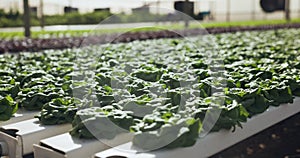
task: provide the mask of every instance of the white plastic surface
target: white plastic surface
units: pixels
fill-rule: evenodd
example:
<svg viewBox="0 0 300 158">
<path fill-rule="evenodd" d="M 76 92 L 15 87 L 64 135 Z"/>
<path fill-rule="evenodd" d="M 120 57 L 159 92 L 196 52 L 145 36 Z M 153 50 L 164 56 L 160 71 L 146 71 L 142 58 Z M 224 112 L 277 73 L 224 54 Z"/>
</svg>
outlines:
<svg viewBox="0 0 300 158">
<path fill-rule="evenodd" d="M 103 140 L 99 141 L 99 140 L 84 139 L 80 139 L 72 137 L 69 133 L 66 133 L 49 138 L 40 141 L 40 145 L 34 145 L 34 155 L 39 158 L 47 158 L 58 157 L 56 158 L 64 157 L 68 158 L 83 157 L 87 158 L 89 157 L 93 157 L 94 154 L 101 151 L 111 148 L 112 146 L 116 146 L 130 141 L 132 139 L 132 135 L 127 133 L 128 134 L 122 134 L 111 140 Z"/>
<path fill-rule="evenodd" d="M 46 138 L 54 136 L 65 132 L 71 129 L 71 124 L 44 126 L 39 124 L 38 119 L 31 119 L 29 120 L 23 121 L 16 123 L 3 126 L 1 128 L 0 137 L 0 141 L 5 141 L 8 145 L 8 149 L 12 154 L 9 155 L 10 158 L 21 158 L 23 154 L 24 155 L 29 154 L 33 152 L 33 144 L 39 143 L 40 140 Z M 9 133 L 6 131 L 12 131 L 10 130 L 14 130 L 16 131 L 15 135 L 17 135 L 15 137 L 5 133 Z"/>
<path fill-rule="evenodd" d="M 30 119 L 33 119 L 36 114 L 38 114 L 38 112 L 34 111 L 27 111 L 23 109 L 19 109 L 15 115 L 14 113 L 14 115 L 10 120 L 4 121 L 0 121 L 0 127 L 3 126 L 10 124 L 16 123 L 22 121 Z"/>
<path fill-rule="evenodd" d="M 195 145 L 191 147 L 185 148 L 179 148 L 171 150 L 160 150 L 147 153 L 138 153 L 133 147 L 131 142 L 118 146 L 96 154 L 94 158 L 106 158 L 110 156 L 123 156 L 127 158 L 182 158 L 186 157 L 191 158 L 203 158 L 211 156 L 241 141 L 271 126 L 291 116 L 300 112 L 300 98 L 296 97 L 293 104 L 285 104 L 278 107 L 270 107 L 267 111 L 252 118 L 243 124 L 243 129 L 237 128 L 235 132 L 233 132 L 226 130 L 218 131 L 220 132 L 211 133 L 204 137 L 199 139 Z"/>
</svg>

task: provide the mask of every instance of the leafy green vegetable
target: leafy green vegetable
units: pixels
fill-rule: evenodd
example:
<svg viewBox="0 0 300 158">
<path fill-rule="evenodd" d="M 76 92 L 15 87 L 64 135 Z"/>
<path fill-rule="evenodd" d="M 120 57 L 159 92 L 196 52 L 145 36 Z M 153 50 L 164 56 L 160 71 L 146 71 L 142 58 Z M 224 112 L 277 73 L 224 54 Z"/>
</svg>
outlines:
<svg viewBox="0 0 300 158">
<path fill-rule="evenodd" d="M 42 124 L 59 124 L 72 122 L 73 126 L 71 134 L 80 138 L 93 138 L 97 137 L 111 139 L 120 133 L 131 131 L 134 135 L 134 144 L 144 149 L 161 148 L 165 146 L 169 148 L 184 147 L 193 145 L 201 132 L 207 130 L 208 123 L 204 121 L 206 117 L 217 122 L 212 125 L 212 131 L 218 131 L 222 129 L 233 130 L 237 127 L 242 127 L 242 123 L 246 122 L 248 118 L 264 112 L 271 106 L 278 106 L 285 103 L 292 103 L 295 96 L 300 96 L 300 72 L 299 41 L 294 38 L 300 36 L 300 31 L 296 29 L 284 29 L 273 31 L 233 33 L 213 35 L 213 38 L 206 36 L 177 39 L 162 39 L 128 42 L 130 43 L 109 44 L 98 46 L 90 46 L 80 49 L 52 50 L 36 53 L 5 54 L 0 56 L 0 120 L 7 120 L 12 117 L 18 107 L 28 110 L 36 110 L 41 112 L 37 117 Z M 216 118 L 212 118 L 215 112 L 221 114 Z"/>
<path fill-rule="evenodd" d="M 142 67 L 144 68 L 133 73 L 134 77 L 135 75 L 136 77 L 146 81 L 154 82 L 159 81 L 161 77 L 164 72 L 165 71 L 161 69 L 157 69 L 150 67 Z"/>
<path fill-rule="evenodd" d="M 62 96 L 62 94 L 58 93 L 55 89 L 42 87 L 32 87 L 34 88 L 24 89 L 22 90 L 19 95 L 19 98 L 23 97 L 22 98 L 20 101 L 20 106 L 24 107 L 25 109 L 32 110 L 38 110 L 42 109 L 43 105 L 51 101 L 52 99 L 57 98 Z"/>
<path fill-rule="evenodd" d="M 179 115 L 173 116 L 174 114 L 168 112 L 166 113 L 157 113 L 146 115 L 142 121 L 138 123 L 131 127 L 131 131 L 135 131 L 135 136 L 133 140 L 134 145 L 145 150 L 149 150 L 158 149 L 163 147 L 170 148 L 175 148 L 180 146 L 185 147 L 194 145 L 198 137 L 199 133 L 199 129 L 201 125 L 200 121 L 192 118 L 183 118 Z"/>
<path fill-rule="evenodd" d="M 0 121 L 5 121 L 10 119 L 10 117 L 12 117 L 15 112 L 16 114 L 16 112 L 18 108 L 17 104 L 15 103 L 13 99 L 9 96 L 4 97 L 0 96 Z"/>
<path fill-rule="evenodd" d="M 67 123 L 71 123 L 73 120 L 78 109 L 78 108 L 82 107 L 79 105 L 81 104 L 80 101 L 73 98 L 67 97 L 63 98 L 56 98 L 49 102 L 43 105 L 42 109 L 39 115 L 35 117 L 38 118 L 41 122 L 42 124 L 49 125 L 60 124 Z"/>
<path fill-rule="evenodd" d="M 95 138 L 112 139 L 117 135 L 121 133 L 125 133 L 128 132 L 129 128 L 133 123 L 133 118 L 134 117 L 130 116 L 131 112 L 118 110 L 111 106 L 107 106 L 102 108 L 96 107 L 89 108 L 81 110 L 78 111 L 72 124 L 74 129 L 69 133 L 73 136 L 81 138 Z"/>
</svg>

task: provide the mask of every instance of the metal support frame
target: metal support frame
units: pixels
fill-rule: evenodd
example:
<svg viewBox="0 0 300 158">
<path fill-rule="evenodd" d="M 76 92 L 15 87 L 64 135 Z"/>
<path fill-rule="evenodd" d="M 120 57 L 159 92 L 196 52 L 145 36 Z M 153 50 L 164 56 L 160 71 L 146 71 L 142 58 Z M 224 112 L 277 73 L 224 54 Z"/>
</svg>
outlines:
<svg viewBox="0 0 300 158">
<path fill-rule="evenodd" d="M 25 37 L 29 37 L 28 38 L 31 36 L 30 27 L 30 11 L 29 4 L 29 0 L 23 0 L 24 15 L 23 19 L 24 17 L 23 21 L 24 19 L 24 28 L 25 32 L 24 33 Z"/>
<path fill-rule="evenodd" d="M 290 21 L 290 0 L 285 0 L 285 19 L 288 21 Z"/>
<path fill-rule="evenodd" d="M 44 20 L 44 4 L 43 0 L 40 0 L 40 18 L 39 16 L 40 20 L 40 25 L 43 30 L 44 28 L 45 23 Z"/>
<path fill-rule="evenodd" d="M 188 15 L 186 15 L 188 12 L 187 8 L 188 9 L 187 5 L 188 7 L 187 2 L 188 4 L 189 0 L 185 0 L 185 4 L 183 10 L 184 8 L 184 13 L 186 13 L 182 16 L 184 16 L 184 26 L 186 30 L 189 26 L 189 19 Z"/>
<path fill-rule="evenodd" d="M 257 1 L 256 0 L 252 0 L 252 9 L 251 16 L 252 20 L 255 20 L 256 16 L 255 18 L 256 11 L 256 7 Z"/>
<path fill-rule="evenodd" d="M 226 17 L 226 21 L 229 22 L 230 22 L 230 18 L 231 12 L 230 14 L 231 10 L 230 11 L 231 7 L 231 0 L 227 0 L 227 4 Z"/>
</svg>

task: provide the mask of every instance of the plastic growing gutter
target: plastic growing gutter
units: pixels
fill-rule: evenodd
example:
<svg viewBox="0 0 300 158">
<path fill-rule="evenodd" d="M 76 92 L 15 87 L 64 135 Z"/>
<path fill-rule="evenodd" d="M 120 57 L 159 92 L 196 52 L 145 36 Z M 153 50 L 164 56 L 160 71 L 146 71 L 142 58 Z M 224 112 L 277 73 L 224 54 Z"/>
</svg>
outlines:
<svg viewBox="0 0 300 158">
<path fill-rule="evenodd" d="M 92 157 L 96 153 L 110 148 L 130 141 L 132 138 L 132 134 L 122 134 L 111 140 L 102 140 L 80 139 L 72 137 L 69 133 L 65 133 L 60 135 L 41 140 L 39 144 L 35 144 L 34 147 L 34 156 L 40 158 L 77 158 Z"/>
<path fill-rule="evenodd" d="M 61 134 L 71 129 L 71 124 L 56 125 L 46 126 L 41 125 L 38 123 L 38 119 L 29 119 L 31 120 L 27 120 L 16 123 L 3 126 L 0 129 L 0 144 L 2 149 L 2 153 L 0 153 L 0 155 L 9 157 L 10 158 L 22 158 L 24 154 L 25 155 L 30 154 L 33 152 L 33 144 L 37 144 L 42 139 Z"/>
<path fill-rule="evenodd" d="M 38 114 L 38 112 L 36 111 L 27 111 L 24 109 L 20 109 L 16 112 L 18 113 L 15 113 L 13 117 L 6 121 L 0 121 L 0 127 L 10 124 L 16 123 L 22 121 L 26 120 L 33 119 L 36 114 Z"/>
<path fill-rule="evenodd" d="M 287 118 L 300 112 L 300 98 L 296 97 L 293 104 L 285 104 L 278 107 L 270 107 L 267 111 L 263 113 L 253 117 L 243 124 L 243 129 L 237 128 L 235 132 L 227 130 L 223 130 L 218 132 L 211 133 L 204 137 L 199 139 L 195 145 L 191 147 L 185 148 L 179 148 L 171 150 L 159 150 L 151 152 L 145 153 L 140 153 L 135 150 L 131 142 L 118 146 L 96 154 L 94 158 L 107 158 L 115 156 L 119 156 L 123 158 L 180 158 L 184 157 L 195 158 L 202 158 L 211 156 L 241 141 L 271 126 Z"/>
<path fill-rule="evenodd" d="M 34 151 L 35 158 L 53 158 L 90 157 L 94 154 L 94 158 L 107 158 L 113 156 L 122 156 L 126 158 L 180 158 L 188 156 L 190 158 L 208 157 L 245 139 L 299 112 L 300 112 L 300 98 L 296 97 L 293 104 L 285 104 L 278 107 L 270 107 L 267 111 L 252 118 L 243 124 L 243 129 L 237 128 L 235 132 L 227 130 L 211 133 L 204 138 L 200 138 L 193 147 L 185 148 L 179 148 L 171 150 L 160 150 L 147 153 L 139 153 L 134 149 L 130 140 L 132 140 L 132 135 L 126 134 L 120 135 L 112 140 L 104 140 L 100 141 L 79 139 L 71 137 L 67 132 L 71 128 L 71 124 L 60 125 L 44 126 L 39 124 L 37 119 L 32 119 L 8 125 L 1 127 L 0 137 L 1 155 L 11 158 L 20 158 L 24 155 L 30 154 Z"/>
</svg>

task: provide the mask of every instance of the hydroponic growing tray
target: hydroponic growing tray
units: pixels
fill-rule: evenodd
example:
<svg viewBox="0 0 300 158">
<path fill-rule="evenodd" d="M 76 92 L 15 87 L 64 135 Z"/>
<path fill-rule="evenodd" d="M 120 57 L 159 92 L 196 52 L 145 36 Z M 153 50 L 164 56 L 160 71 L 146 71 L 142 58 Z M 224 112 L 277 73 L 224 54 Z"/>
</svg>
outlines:
<svg viewBox="0 0 300 158">
<path fill-rule="evenodd" d="M 102 152 L 97 153 L 94 158 L 107 158 L 115 156 L 119 156 L 123 158 L 180 158 L 184 157 L 195 158 L 203 158 L 211 156 L 241 141 L 271 126 L 287 118 L 300 112 L 300 98 L 296 97 L 293 104 L 286 104 L 279 107 L 271 107 L 263 114 L 255 116 L 247 121 L 247 123 L 243 123 L 243 129 L 238 128 L 234 132 L 226 130 L 222 130 L 218 132 L 208 134 L 206 137 L 200 138 L 194 146 L 186 148 L 180 148 L 172 150 L 161 150 L 145 153 L 140 153 L 135 150 L 131 142 L 112 148 Z"/>
</svg>

